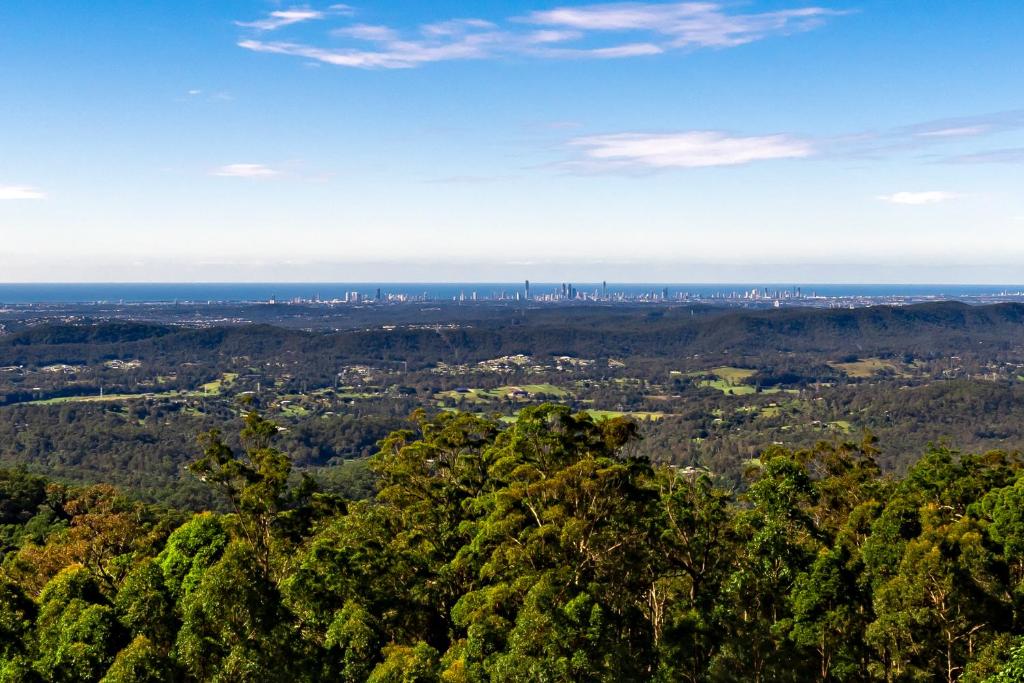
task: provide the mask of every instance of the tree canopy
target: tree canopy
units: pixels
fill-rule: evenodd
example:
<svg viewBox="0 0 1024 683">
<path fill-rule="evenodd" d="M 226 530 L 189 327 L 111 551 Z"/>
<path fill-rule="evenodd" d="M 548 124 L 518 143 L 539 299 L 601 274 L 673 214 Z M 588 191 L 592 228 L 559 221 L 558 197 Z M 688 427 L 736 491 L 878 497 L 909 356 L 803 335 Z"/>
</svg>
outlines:
<svg viewBox="0 0 1024 683">
<path fill-rule="evenodd" d="M 0 569 L 0 680 L 21 681 L 523 681 L 1020 681 L 1024 649 L 1024 470 L 1015 454 L 963 454 L 945 447 L 930 449 L 902 479 L 880 473 L 874 438 L 797 450 L 772 446 L 748 464 L 748 486 L 736 490 L 704 469 L 656 466 L 637 454 L 638 426 L 625 418 L 597 420 L 560 405 L 526 407 L 514 423 L 456 411 L 414 416 L 414 427 L 383 438 L 371 462 L 378 488 L 370 500 L 348 501 L 323 493 L 292 473 L 292 459 L 278 448 L 279 428 L 251 412 L 237 441 L 208 433 L 190 472 L 221 495 L 229 512 L 182 513 L 134 501 L 109 486 L 70 489 L 21 472 L 0 472 L 0 512 L 5 526 Z"/>
</svg>

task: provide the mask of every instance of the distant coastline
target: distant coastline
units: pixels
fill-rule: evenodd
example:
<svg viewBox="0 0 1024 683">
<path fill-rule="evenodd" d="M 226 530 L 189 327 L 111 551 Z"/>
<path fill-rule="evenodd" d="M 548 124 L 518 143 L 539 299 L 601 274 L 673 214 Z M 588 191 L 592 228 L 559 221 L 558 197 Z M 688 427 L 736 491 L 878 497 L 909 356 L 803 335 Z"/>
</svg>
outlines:
<svg viewBox="0 0 1024 683">
<path fill-rule="evenodd" d="M 100 303 L 249 302 L 342 301 L 357 295 L 359 299 L 369 301 L 390 296 L 422 301 L 505 300 L 526 299 L 525 282 L 485 283 L 417 283 L 360 282 L 356 283 L 0 283 L 0 305 Z M 756 292 L 759 297 L 770 299 L 774 296 L 843 298 L 847 297 L 937 299 L 1005 298 L 1010 301 L 1024 299 L 1024 285 L 930 284 L 843 284 L 789 283 L 587 283 L 566 283 L 583 299 L 623 297 L 635 299 L 651 295 L 651 301 L 736 298 Z M 535 282 L 530 285 L 530 298 L 559 296 L 564 283 Z"/>
</svg>

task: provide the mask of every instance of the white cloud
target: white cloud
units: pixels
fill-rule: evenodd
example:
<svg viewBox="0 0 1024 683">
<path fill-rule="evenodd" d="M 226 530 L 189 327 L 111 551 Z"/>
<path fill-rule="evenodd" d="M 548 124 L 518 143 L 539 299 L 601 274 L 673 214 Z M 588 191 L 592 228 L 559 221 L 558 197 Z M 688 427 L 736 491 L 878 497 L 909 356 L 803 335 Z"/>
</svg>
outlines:
<svg viewBox="0 0 1024 683">
<path fill-rule="evenodd" d="M 979 125 L 974 126 L 966 126 L 946 128 L 942 128 L 934 130 L 928 130 L 917 133 L 919 137 L 942 138 L 969 137 L 982 135 L 989 131 L 988 126 Z"/>
<path fill-rule="evenodd" d="M 252 178 L 267 178 L 279 175 L 279 172 L 262 164 L 240 163 L 226 165 L 216 169 L 211 173 L 216 176 L 227 177 Z"/>
<path fill-rule="evenodd" d="M 507 20 L 503 25 L 477 18 L 459 18 L 421 25 L 408 32 L 390 26 L 358 24 L 340 27 L 330 32 L 333 37 L 359 42 L 338 47 L 281 41 L 267 42 L 250 38 L 238 41 L 238 46 L 252 51 L 301 57 L 333 65 L 357 68 L 409 68 L 432 62 L 492 58 L 508 55 L 519 55 L 545 59 L 612 59 L 655 55 L 678 49 L 734 47 L 770 37 L 810 30 L 842 12 L 816 7 L 760 13 L 732 13 L 722 4 L 711 2 L 668 3 L 611 3 L 540 11 Z M 304 7 L 275 12 L 258 22 L 237 22 L 242 26 L 264 32 L 327 16 L 322 12 Z M 609 32 L 620 34 L 609 40 Z"/>
<path fill-rule="evenodd" d="M 298 7 L 285 10 L 272 11 L 265 19 L 249 22 L 236 22 L 236 25 L 261 31 L 273 31 L 288 26 L 308 21 L 321 19 L 325 16 L 323 12 L 304 7 Z"/>
<path fill-rule="evenodd" d="M 494 30 L 498 28 L 494 23 L 484 20 L 478 19 L 454 19 L 425 25 L 420 28 L 420 32 L 426 36 L 435 37 L 441 37 L 460 36 L 468 32 L 481 30 L 488 31 Z"/>
<path fill-rule="evenodd" d="M 665 36 L 672 47 L 732 47 L 749 43 L 774 35 L 781 35 L 810 30 L 821 25 L 825 19 L 842 13 L 819 7 L 812 7 L 761 13 L 729 14 L 723 5 L 711 2 L 651 3 L 634 2 L 630 3 L 607 3 L 575 7 L 565 7 L 531 13 L 522 20 L 531 23 L 591 31 L 638 31 L 651 32 Z"/>
<path fill-rule="evenodd" d="M 398 40 L 398 32 L 391 28 L 386 26 L 359 24 L 334 30 L 331 34 L 340 37 L 347 37 L 365 41 L 376 42 L 391 41 Z"/>
<path fill-rule="evenodd" d="M 659 134 L 625 133 L 582 137 L 571 141 L 570 145 L 582 150 L 584 162 L 570 162 L 576 166 L 583 166 L 592 170 L 609 170 L 635 168 L 657 169 L 732 166 L 765 160 L 806 158 L 815 152 L 811 142 L 786 135 L 739 137 L 716 131 L 690 131 L 681 133 Z"/>
<path fill-rule="evenodd" d="M 265 42 L 254 40 L 244 40 L 237 43 L 240 47 L 257 52 L 298 56 L 337 66 L 361 68 L 383 68 L 388 69 L 411 68 L 424 63 L 449 60 L 482 58 L 488 53 L 481 43 L 487 41 L 467 40 L 441 45 L 431 45 L 413 42 L 393 43 L 391 49 L 383 50 L 324 49 L 299 44 L 283 42 Z"/>
<path fill-rule="evenodd" d="M 923 205 L 940 203 L 959 198 L 963 196 L 962 194 L 942 191 L 929 191 L 909 192 L 905 191 L 891 194 L 878 196 L 878 199 L 892 204 L 905 205 Z"/>
<path fill-rule="evenodd" d="M 46 198 L 46 194 L 37 188 L 29 186 L 0 186 L 0 201 L 5 200 L 41 200 Z"/>
<path fill-rule="evenodd" d="M 1024 109 L 1016 109 L 969 116 L 936 120 L 917 124 L 893 130 L 894 135 L 902 136 L 908 134 L 923 138 L 965 138 L 1016 130 L 1024 127 Z"/>
<path fill-rule="evenodd" d="M 550 48 L 534 51 L 534 54 L 552 57 L 577 58 L 613 59 L 662 54 L 665 49 L 650 43 L 633 43 L 608 47 L 584 49 L 576 48 Z"/>
<path fill-rule="evenodd" d="M 948 163 L 969 164 L 998 163 L 1024 163 L 1024 147 L 1019 147 L 1015 148 L 991 149 L 972 153 L 949 156 L 943 160 Z"/>
<path fill-rule="evenodd" d="M 640 169 L 687 168 L 736 165 L 764 160 L 810 158 L 822 159 L 843 158 L 880 159 L 995 132 L 1024 129 L 1024 109 L 903 126 L 880 132 L 860 132 L 831 138 L 781 134 L 757 136 L 738 136 L 718 131 L 680 131 L 657 134 L 625 132 L 579 137 L 567 141 L 566 145 L 577 153 L 577 158 L 555 165 L 582 172 L 633 171 Z M 1016 164 L 1024 161 L 1024 146 L 939 157 L 938 162 L 965 164 L 998 163 Z M 900 192 L 877 198 L 896 204 L 929 204 L 959 198 L 960 194 L 944 192 Z M 576 57 L 587 57 L 586 51 L 559 47 L 546 47 L 549 52 L 577 52 Z M 623 46 L 626 55 L 634 47 L 639 51 L 645 49 L 643 43 L 635 46 Z"/>
<path fill-rule="evenodd" d="M 583 35 L 581 32 L 549 29 L 541 29 L 529 33 L 525 36 L 525 40 L 529 43 L 536 44 L 543 44 L 563 42 L 580 39 Z"/>
<path fill-rule="evenodd" d="M 836 158 L 855 158 L 863 160 L 876 160 L 902 154 L 918 154 L 918 160 L 934 163 L 976 164 L 981 163 L 1016 163 L 1024 161 L 1024 148 L 1002 148 L 973 151 L 958 149 L 956 154 L 934 153 L 927 155 L 921 151 L 992 136 L 1002 133 L 1024 130 L 1024 109 L 1019 109 L 921 122 L 887 129 L 859 131 L 815 140 L 821 156 Z"/>
</svg>

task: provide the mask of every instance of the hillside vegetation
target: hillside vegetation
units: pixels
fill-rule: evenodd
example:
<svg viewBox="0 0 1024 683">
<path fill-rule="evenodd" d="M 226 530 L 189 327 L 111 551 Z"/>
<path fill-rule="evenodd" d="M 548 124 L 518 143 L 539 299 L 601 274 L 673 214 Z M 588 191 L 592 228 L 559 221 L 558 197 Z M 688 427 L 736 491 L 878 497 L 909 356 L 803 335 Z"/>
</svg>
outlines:
<svg viewBox="0 0 1024 683">
<path fill-rule="evenodd" d="M 427 307 L 413 305 L 347 309 L 328 320 L 348 322 L 339 329 L 302 330 L 265 324 L 191 326 L 120 320 L 47 319 L 0 337 L 0 466 L 18 467 L 71 484 L 113 483 L 151 502 L 204 510 L 218 503 L 183 472 L 196 436 L 218 426 L 237 434 L 245 402 L 282 425 L 281 446 L 293 456 L 295 468 L 333 492 L 366 497 L 373 477 L 365 460 L 388 432 L 410 426 L 409 414 L 459 410 L 513 422 L 524 408 L 552 401 L 598 418 L 631 417 L 642 423 L 636 452 L 657 463 L 707 468 L 736 488 L 745 488 L 744 465 L 774 443 L 799 450 L 872 432 L 882 440 L 878 461 L 884 472 L 906 473 L 929 443 L 954 443 L 974 452 L 1024 449 L 1024 306 L 1009 304 L 971 307 L 951 302 L 912 306 L 836 309 L 734 310 L 699 306 Z M 241 306 L 223 311 L 225 319 L 254 318 L 284 324 L 315 320 L 316 310 L 300 307 Z"/>
<path fill-rule="evenodd" d="M 295 480 L 276 425 L 250 412 L 234 448 L 215 430 L 204 437 L 202 454 L 190 466 L 191 476 L 221 496 L 229 512 L 186 515 L 133 501 L 109 486 L 69 489 L 17 471 L 0 474 L 0 516 L 3 556 L 0 572 L 0 679 L 59 681 L 529 681 L 1016 681 L 1024 663 L 1024 472 L 1018 457 L 1004 453 L 962 454 L 943 448 L 928 450 L 903 478 L 881 475 L 875 442 L 825 443 L 808 450 L 769 448 L 747 464 L 749 485 L 741 495 L 704 470 L 656 466 L 636 453 L 636 424 L 620 417 L 598 421 L 560 405 L 525 407 L 511 424 L 466 413 L 445 412 L 386 437 L 370 462 L 379 479 L 372 499 L 360 503 L 317 492 L 308 479 Z"/>
</svg>

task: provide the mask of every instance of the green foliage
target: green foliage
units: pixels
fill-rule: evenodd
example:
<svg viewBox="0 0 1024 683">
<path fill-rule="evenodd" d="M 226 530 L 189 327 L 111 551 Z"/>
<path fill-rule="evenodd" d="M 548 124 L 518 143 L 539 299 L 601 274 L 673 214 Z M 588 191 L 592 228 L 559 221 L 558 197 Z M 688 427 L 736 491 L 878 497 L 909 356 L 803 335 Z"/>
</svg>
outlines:
<svg viewBox="0 0 1024 683">
<path fill-rule="evenodd" d="M 212 513 L 202 513 L 195 516 L 170 535 L 163 549 L 156 559 L 164 574 L 164 583 L 175 603 L 179 603 L 191 593 L 200 582 L 205 571 L 219 559 L 228 543 L 229 537 L 220 518 Z"/>
<path fill-rule="evenodd" d="M 233 512 L 196 514 L 170 531 L 173 516 L 128 500 L 109 487 L 49 488 L 21 475 L 1 476 L 26 503 L 12 504 L 14 527 L 26 527 L 41 514 L 25 507 L 51 509 L 57 520 L 37 543 L 24 539 L 0 566 L 0 681 L 313 681 L 703 681 L 1004 681 L 1020 679 L 1024 478 L 1018 459 L 1002 453 L 972 455 L 932 448 L 901 481 L 881 475 L 871 436 L 858 444 L 830 443 L 798 452 L 772 446 L 751 464 L 747 489 L 736 493 L 707 471 L 653 466 L 636 452 L 638 427 L 627 419 L 596 419 L 562 405 L 524 407 L 514 423 L 465 413 L 415 416 L 416 429 L 392 433 L 371 461 L 379 487 L 373 500 L 343 505 L 290 478 L 290 459 L 274 447 L 280 430 L 251 412 L 237 449 L 213 433 L 193 471 L 224 493 Z"/>
<path fill-rule="evenodd" d="M 480 520 L 471 526 L 475 534 L 455 566 L 473 565 L 485 584 L 461 597 L 453 613 L 459 626 L 467 630 L 467 652 L 482 655 L 479 662 L 468 661 L 500 680 L 537 677 L 563 680 L 632 678 L 650 671 L 654 660 L 649 631 L 636 600 L 647 581 L 650 545 L 633 521 L 650 517 L 656 506 L 657 494 L 648 484 L 652 471 L 644 461 L 615 457 L 635 436 L 631 423 L 619 419 L 595 423 L 587 415 L 574 415 L 563 407 L 550 406 L 524 410 L 518 421 L 495 440 L 488 477 L 493 489 L 479 498 Z"/>
<path fill-rule="evenodd" d="M 985 683 L 1018 683 L 1024 679 L 1024 645 L 1019 645 L 1011 654 L 1009 660 L 997 673 L 990 677 L 985 679 Z"/>
<path fill-rule="evenodd" d="M 31 634 L 36 615 L 36 605 L 19 585 L 0 576 L 0 662 L 5 662 L 25 653 L 31 643 Z"/>
<path fill-rule="evenodd" d="M 103 597 L 98 582 L 85 567 L 71 565 L 48 583 L 40 597 L 36 633 L 38 655 L 34 665 L 37 672 L 47 681 L 85 681 L 98 679 L 112 663 L 124 639 L 113 610 Z"/>
<path fill-rule="evenodd" d="M 1013 484 L 991 490 L 977 503 L 971 507 L 972 513 L 980 518 L 990 520 L 987 530 L 992 541 L 1001 549 L 1003 561 L 1009 566 L 1011 586 L 1014 594 L 1013 598 L 1016 612 L 1021 615 L 1024 605 L 1024 475 L 1019 475 Z"/>
<path fill-rule="evenodd" d="M 179 662 L 188 674 L 200 680 L 255 681 L 278 677 L 287 681 L 301 648 L 294 638 L 275 587 L 264 574 L 252 549 L 242 539 L 230 543 L 222 558 L 205 572 L 199 584 L 181 603 L 182 621 L 174 648 Z"/>
<path fill-rule="evenodd" d="M 338 663 L 338 669 L 332 678 L 350 683 L 365 681 L 373 667 L 372 663 L 380 650 L 380 637 L 376 619 L 360 605 L 353 600 L 336 613 L 327 629 L 325 644 L 331 661 Z"/>
<path fill-rule="evenodd" d="M 170 646 L 177 628 L 174 611 L 174 602 L 166 585 L 163 572 L 159 564 L 153 559 L 147 559 L 132 570 L 127 576 L 116 596 L 114 604 L 119 620 L 130 632 L 147 638 L 147 642 Z"/>
<path fill-rule="evenodd" d="M 824 680 L 831 678 L 848 681 L 864 680 L 868 675 L 864 667 L 867 657 L 866 647 L 862 637 L 866 624 L 869 597 L 858 582 L 858 567 L 844 546 L 820 552 L 811 567 L 795 579 L 792 596 L 792 623 L 791 638 L 802 648 L 815 653 L 818 665 L 817 675 Z"/>
<path fill-rule="evenodd" d="M 257 412 L 248 412 L 244 420 L 245 425 L 240 435 L 245 449 L 244 454 L 238 454 L 223 441 L 218 431 L 214 430 L 204 436 L 204 456 L 190 465 L 190 470 L 201 480 L 223 491 L 235 511 L 238 527 L 252 550 L 258 566 L 269 575 L 271 570 L 270 557 L 274 540 L 274 527 L 281 522 L 279 518 L 293 500 L 308 492 L 305 488 L 300 491 L 289 491 L 288 482 L 292 464 L 287 455 L 272 447 L 271 443 L 277 432 L 277 425 L 262 418 Z"/>
<path fill-rule="evenodd" d="M 367 683 L 432 683 L 438 680 L 437 670 L 438 666 L 438 652 L 425 643 L 419 642 L 412 646 L 390 645 L 383 650 L 383 661 L 371 673 L 367 679 Z"/>
<path fill-rule="evenodd" d="M 157 647 L 144 636 L 140 634 L 130 644 L 119 652 L 112 665 L 101 680 L 101 683 L 169 683 L 175 680 L 173 663 L 161 649 Z"/>
</svg>

